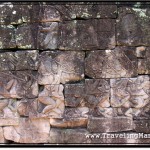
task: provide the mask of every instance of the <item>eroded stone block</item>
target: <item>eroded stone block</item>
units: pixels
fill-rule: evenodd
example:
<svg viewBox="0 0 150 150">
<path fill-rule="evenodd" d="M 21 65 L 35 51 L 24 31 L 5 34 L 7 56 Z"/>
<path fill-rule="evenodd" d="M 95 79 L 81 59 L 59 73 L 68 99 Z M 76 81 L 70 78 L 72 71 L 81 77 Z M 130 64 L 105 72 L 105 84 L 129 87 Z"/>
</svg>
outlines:
<svg viewBox="0 0 150 150">
<path fill-rule="evenodd" d="M 59 25 L 59 35 L 58 33 L 59 40 L 58 45 L 59 49 L 64 50 L 87 50 L 100 49 L 104 49 L 108 48 L 110 49 L 114 48 L 116 44 L 115 39 L 115 23 L 113 19 L 101 19 L 99 20 L 96 19 L 92 20 L 92 23 L 91 20 L 81 20 L 67 21 Z"/>
<path fill-rule="evenodd" d="M 25 24 L 19 25 L 16 30 L 16 44 L 19 49 L 36 49 L 37 47 L 37 37 L 38 29 L 38 25 L 37 23 L 29 24 L 31 23 L 27 23 Z"/>
<path fill-rule="evenodd" d="M 0 72 L 0 82 L 1 86 L 0 91 L 0 98 L 33 98 L 37 97 L 38 93 L 38 85 L 36 81 L 36 72 L 34 71 L 2 71 L 4 72 Z"/>
<path fill-rule="evenodd" d="M 0 34 L 1 32 L 0 37 L 0 49 L 5 49 L 16 48 L 15 33 L 15 28 L 11 25 L 5 26 L 7 25 L 0 25 Z"/>
<path fill-rule="evenodd" d="M 37 70 L 38 64 L 38 51 L 34 50 L 32 51 L 22 51 L 12 52 L 8 52 L 0 53 L 0 71 L 11 70 Z"/>
<path fill-rule="evenodd" d="M 132 130 L 134 126 L 133 127 L 133 122 L 131 118 L 127 117 L 120 117 L 104 118 L 93 117 L 89 118 L 89 119 L 87 127 L 88 131 L 91 132 L 97 133 L 98 132 L 102 133 L 109 132 L 119 132 Z"/>
<path fill-rule="evenodd" d="M 119 16 L 118 20 L 117 21 L 117 41 L 118 45 L 138 46 L 141 45 L 149 46 L 150 44 L 149 36 L 150 34 L 149 24 L 150 18 L 148 14 L 149 14 L 150 10 L 148 7 L 143 8 L 127 7 L 121 7 L 118 12 Z"/>
<path fill-rule="evenodd" d="M 114 107 L 120 107 L 131 108 L 129 107 L 137 108 L 141 108 L 145 106 L 145 105 L 149 103 L 149 98 L 150 83 L 149 76 L 145 76 L 147 75 L 143 76 L 139 76 L 136 78 L 130 78 L 114 79 L 110 79 L 111 87 L 111 106 Z"/>
<path fill-rule="evenodd" d="M 136 57 L 134 48 L 124 47 L 117 47 L 113 50 L 97 51 L 92 51 L 88 53 L 88 55 L 85 60 L 85 74 L 90 77 L 95 78 L 111 78 L 128 77 L 137 76 L 137 59 Z"/>
<path fill-rule="evenodd" d="M 117 9 L 116 5 L 106 5 L 98 4 L 94 3 L 96 4 L 91 3 L 87 5 L 87 4 L 80 2 L 82 3 L 74 4 L 58 5 L 55 6 L 55 7 L 59 12 L 61 16 L 61 19 L 64 20 L 78 19 L 82 19 L 99 18 L 116 18 L 117 13 Z"/>
<path fill-rule="evenodd" d="M 48 119 L 31 119 L 23 118 L 20 120 L 20 124 L 17 126 L 12 126 L 4 127 L 4 135 L 5 139 L 20 143 L 47 143 L 49 139 L 50 126 L 49 121 Z"/>
<path fill-rule="evenodd" d="M 40 92 L 38 98 L 38 103 L 39 101 L 38 107 L 38 111 L 39 111 L 41 115 L 40 115 L 41 117 L 56 118 L 62 118 L 62 116 L 64 112 L 64 100 L 63 89 L 64 89 L 63 85 L 45 85 L 43 91 Z"/>
<path fill-rule="evenodd" d="M 84 143 L 82 144 L 86 143 L 90 143 L 91 141 L 91 140 L 86 138 L 86 134 L 90 133 L 85 129 L 58 129 L 52 128 L 50 131 L 50 136 L 49 143 L 56 143 L 54 144 L 59 143 L 57 144 L 62 143 L 81 143 L 79 144 Z"/>
<path fill-rule="evenodd" d="M 64 52 L 58 51 L 48 51 L 46 52 L 42 52 L 40 56 L 40 65 L 38 70 L 39 74 L 38 79 L 38 83 L 42 85 L 47 84 L 57 84 L 76 81 L 82 80 L 84 77 L 84 52 L 80 52 L 62 51 Z"/>
</svg>

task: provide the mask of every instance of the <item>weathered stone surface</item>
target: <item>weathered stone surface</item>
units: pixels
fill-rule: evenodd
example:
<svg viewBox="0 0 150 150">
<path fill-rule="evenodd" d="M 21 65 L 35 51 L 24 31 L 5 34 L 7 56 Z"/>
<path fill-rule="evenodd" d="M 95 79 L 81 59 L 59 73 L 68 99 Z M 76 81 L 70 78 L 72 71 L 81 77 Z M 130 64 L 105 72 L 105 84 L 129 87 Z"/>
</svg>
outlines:
<svg viewBox="0 0 150 150">
<path fill-rule="evenodd" d="M 6 143 L 6 141 L 3 134 L 3 129 L 4 128 L 0 127 L 0 143 L 3 144 L 1 143 Z"/>
<path fill-rule="evenodd" d="M 150 120 L 145 120 L 144 118 L 144 120 L 141 118 L 137 119 L 139 120 L 134 120 L 135 127 L 134 130 L 138 133 L 148 133 L 149 135 L 150 129 Z"/>
<path fill-rule="evenodd" d="M 49 143 L 56 143 L 54 144 L 64 143 L 64 144 L 68 143 L 72 144 L 70 143 L 81 143 L 79 144 L 83 143 L 82 144 L 86 143 L 90 143 L 91 139 L 87 139 L 86 136 L 86 134 L 90 133 L 85 129 L 58 129 L 52 128 L 50 131 L 50 136 Z"/>
<path fill-rule="evenodd" d="M 7 24 L 5 25 L 12 24 L 18 24 L 23 23 L 22 19 L 22 15 L 21 8 L 23 8 L 19 5 L 14 5 L 10 2 L 6 3 L 1 3 L 0 6 L 0 24 Z"/>
<path fill-rule="evenodd" d="M 20 124 L 18 126 L 14 126 L 4 127 L 4 137 L 8 140 L 9 140 L 20 143 L 47 143 L 49 139 L 50 126 L 49 121 L 48 119 L 31 119 L 23 118 L 20 120 Z"/>
<path fill-rule="evenodd" d="M 31 24 L 27 23 L 25 24 L 19 25 L 16 30 L 16 44 L 19 49 L 36 49 L 37 47 L 37 37 L 38 29 L 38 25 L 37 23 Z"/>
<path fill-rule="evenodd" d="M 32 118 L 37 118 L 38 114 L 38 108 L 37 99 L 22 99 L 22 100 L 17 102 L 17 112 L 18 112 L 20 116 Z"/>
<path fill-rule="evenodd" d="M 62 118 L 62 116 L 64 112 L 64 100 L 63 89 L 64 89 L 63 85 L 45 85 L 43 91 L 42 90 L 39 94 L 38 100 L 39 104 L 38 103 L 39 107 L 38 106 L 39 110 L 38 111 L 42 114 L 39 116 L 43 117 L 58 118 Z"/>
<path fill-rule="evenodd" d="M 38 48 L 41 49 L 57 49 L 58 37 L 58 23 L 56 22 L 46 22 L 46 26 L 44 23 L 44 25 L 40 25 L 38 29 L 38 36 L 37 41 L 38 39 Z"/>
<path fill-rule="evenodd" d="M 124 47 L 117 47 L 113 50 L 97 51 L 92 51 L 88 53 L 88 55 L 85 60 L 85 74 L 90 77 L 95 78 L 114 78 L 125 77 L 129 77 L 136 76 L 137 74 L 137 59 L 135 53 L 134 48 Z"/>
<path fill-rule="evenodd" d="M 133 123 L 132 119 L 128 117 L 118 117 L 106 118 L 93 117 L 89 118 L 87 126 L 88 131 L 92 133 L 94 132 L 95 133 L 99 132 L 103 133 L 108 132 L 119 132 L 132 130 L 134 126 Z"/>
<path fill-rule="evenodd" d="M 148 7 L 144 8 L 125 7 L 124 7 L 120 7 L 118 13 L 119 13 L 119 17 L 117 21 L 117 44 L 120 45 L 137 46 L 142 45 L 149 46 L 150 44 L 150 36 L 149 23 L 150 19 L 149 14 L 150 10 Z"/>
<path fill-rule="evenodd" d="M 0 34 L 1 32 L 0 37 L 0 49 L 5 49 L 16 48 L 15 33 L 15 28 L 11 25 L 5 26 L 7 25 L 0 25 Z"/>
<path fill-rule="evenodd" d="M 79 4 L 74 4 L 58 5 L 55 6 L 59 12 L 63 20 L 79 19 L 83 19 L 98 18 L 116 18 L 117 13 L 117 9 L 116 5 L 102 5 L 92 4 L 88 4 L 88 5 L 84 3 L 84 4 L 78 3 Z"/>
<path fill-rule="evenodd" d="M 61 128 L 72 128 L 81 127 L 85 127 L 87 126 L 88 116 L 89 108 L 85 107 L 78 107 L 76 108 L 65 108 L 64 115 L 63 113 L 63 118 L 61 119 L 50 119 L 50 123 L 52 127 Z"/>
<path fill-rule="evenodd" d="M 67 21 L 59 25 L 59 31 L 58 38 L 59 36 L 58 48 L 62 50 L 84 50 L 103 49 L 107 48 L 111 49 L 114 48 L 116 44 L 115 39 L 115 23 L 113 19 L 101 19 L 99 20 L 96 19 L 92 20 L 92 23 L 91 20 L 81 20 Z"/>
<path fill-rule="evenodd" d="M 71 128 L 82 127 L 86 127 L 88 119 L 86 118 L 68 118 L 70 119 L 65 120 L 67 119 L 50 119 L 50 124 L 52 127 L 59 128 Z"/>
<path fill-rule="evenodd" d="M 85 85 L 83 84 L 65 84 L 65 91 L 64 89 L 65 95 L 65 106 L 74 107 L 85 105 L 85 94 L 86 96 L 85 89 Z"/>
<path fill-rule="evenodd" d="M 36 72 L 32 71 L 2 71 L 4 72 L 0 72 L 0 85 L 1 83 L 0 92 L 0 98 L 20 98 L 24 97 L 29 98 L 33 98 L 37 97 L 38 93 L 38 85 L 36 81 Z"/>
<path fill-rule="evenodd" d="M 149 76 L 145 75 L 146 76 L 139 76 L 136 78 L 132 78 L 114 79 L 110 79 L 111 87 L 111 106 L 114 107 L 123 107 L 128 108 L 132 107 L 137 108 L 141 108 L 145 106 L 145 105 L 149 103 L 149 98 L 150 83 Z"/>
<path fill-rule="evenodd" d="M 66 84 L 65 87 L 65 105 L 70 107 L 85 106 L 90 107 L 88 108 L 103 107 L 109 107 L 110 105 L 109 101 L 110 85 L 109 80 L 101 79 L 86 79 L 85 82 L 85 84 Z"/>
<path fill-rule="evenodd" d="M 80 52 L 62 51 L 64 52 L 58 51 L 44 51 L 46 52 L 42 52 L 40 56 L 40 65 L 38 70 L 39 74 L 38 79 L 38 83 L 42 85 L 47 84 L 57 84 L 76 81 L 81 80 L 84 78 L 84 52 Z"/>
<path fill-rule="evenodd" d="M 38 64 L 38 51 L 34 50 L 32 51 L 22 51 L 12 52 L 8 52 L 0 53 L 0 71 L 11 70 L 37 70 Z"/>
</svg>

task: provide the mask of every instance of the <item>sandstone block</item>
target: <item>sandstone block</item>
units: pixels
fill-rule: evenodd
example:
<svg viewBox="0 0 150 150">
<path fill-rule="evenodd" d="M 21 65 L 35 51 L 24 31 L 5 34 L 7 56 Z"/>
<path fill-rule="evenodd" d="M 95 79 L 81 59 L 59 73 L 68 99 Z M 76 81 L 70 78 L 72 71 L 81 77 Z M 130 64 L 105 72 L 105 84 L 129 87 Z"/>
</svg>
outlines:
<svg viewBox="0 0 150 150">
<path fill-rule="evenodd" d="M 149 15 L 150 10 L 148 7 L 144 8 L 126 7 L 121 7 L 118 12 L 119 16 L 119 17 L 117 21 L 117 41 L 118 45 L 136 46 L 142 45 L 147 46 L 149 46 L 150 44 L 149 36 L 150 32 L 149 27 L 149 23 L 150 19 L 148 13 Z"/>
<path fill-rule="evenodd" d="M 50 131 L 50 136 L 49 143 L 56 143 L 54 144 L 64 143 L 64 144 L 68 143 L 72 144 L 70 143 L 79 143 L 77 144 L 81 143 L 79 144 L 84 143 L 82 144 L 86 143 L 90 143 L 91 141 L 91 140 L 86 138 L 86 134 L 89 132 L 85 129 L 58 129 L 52 128 Z"/>
<path fill-rule="evenodd" d="M 96 19 L 92 20 L 92 23 L 91 20 L 81 20 L 67 21 L 61 24 L 60 23 L 58 36 L 60 39 L 58 43 L 58 48 L 62 50 L 87 50 L 100 49 L 104 49 L 108 48 L 110 49 L 114 48 L 116 44 L 115 39 L 115 23 L 113 19 L 101 19 L 99 20 Z"/>
<path fill-rule="evenodd" d="M 15 33 L 15 28 L 11 25 L 6 25 L 8 26 L 4 25 L 0 25 L 0 34 L 1 32 L 0 37 L 0 49 L 5 49 L 16 48 Z"/>
<path fill-rule="evenodd" d="M 37 70 L 38 66 L 38 51 L 34 50 L 32 51 L 25 51 L 9 52 L 5 52 L 0 54 L 0 63 L 1 61 L 0 67 L 0 71 L 11 70 Z"/>
<path fill-rule="evenodd" d="M 93 133 L 102 132 L 100 133 L 109 132 L 116 132 L 127 131 L 132 130 L 134 126 L 133 127 L 133 122 L 131 118 L 125 117 L 120 117 L 104 118 L 93 117 L 89 118 L 89 120 L 87 126 L 88 131 L 92 133 L 95 132 Z"/>
<path fill-rule="evenodd" d="M 6 143 L 6 141 L 3 134 L 3 129 L 4 128 L 0 127 L 0 143 L 3 144 L 1 143 Z"/>
<path fill-rule="evenodd" d="M 22 98 L 24 97 L 29 98 L 33 98 L 37 97 L 38 93 L 38 86 L 36 80 L 36 72 L 32 71 L 2 71 L 4 72 L 0 72 L 0 80 L 1 84 L 0 93 L 0 98 Z"/>
<path fill-rule="evenodd" d="M 62 118 L 62 116 L 64 112 L 64 100 L 63 89 L 64 89 L 63 85 L 45 85 L 43 91 L 40 92 L 38 98 L 38 110 L 40 114 L 41 117 L 56 118 Z"/>
<path fill-rule="evenodd" d="M 143 76 L 139 76 L 136 78 L 129 78 L 117 79 L 110 79 L 111 87 L 111 106 L 114 107 L 123 107 L 128 108 L 132 107 L 137 108 L 141 108 L 145 106 L 145 105 L 149 103 L 149 95 L 150 85 L 149 76 L 145 76 L 147 75 Z"/>
<path fill-rule="evenodd" d="M 17 126 L 12 126 L 4 127 L 4 135 L 5 139 L 20 143 L 47 143 L 49 139 L 49 135 L 50 129 L 49 120 L 47 119 L 31 119 L 23 118 L 20 120 L 20 124 Z"/>
<path fill-rule="evenodd" d="M 84 77 L 84 52 L 79 52 L 63 51 L 44 51 L 46 52 L 42 52 L 40 56 L 40 63 L 38 71 L 39 73 L 38 79 L 38 83 L 42 85 L 47 84 L 57 84 L 78 81 L 83 79 Z"/>
<path fill-rule="evenodd" d="M 27 23 L 25 24 L 19 25 L 16 30 L 16 44 L 19 49 L 36 49 L 37 47 L 37 37 L 38 29 L 38 25 L 37 23 L 29 24 L 31 23 Z"/>
<path fill-rule="evenodd" d="M 134 48 L 124 47 L 117 47 L 113 50 L 97 51 L 92 51 L 88 53 L 88 55 L 85 60 L 85 74 L 90 77 L 95 78 L 113 78 L 128 77 L 137 76 L 137 59 L 136 57 Z"/>
</svg>

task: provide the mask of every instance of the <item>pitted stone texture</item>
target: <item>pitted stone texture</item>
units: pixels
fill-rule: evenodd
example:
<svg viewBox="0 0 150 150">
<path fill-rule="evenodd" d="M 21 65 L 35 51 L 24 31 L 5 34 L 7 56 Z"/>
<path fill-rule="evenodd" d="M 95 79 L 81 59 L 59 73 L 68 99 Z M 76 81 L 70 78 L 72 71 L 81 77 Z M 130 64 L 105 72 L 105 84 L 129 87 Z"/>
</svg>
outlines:
<svg viewBox="0 0 150 150">
<path fill-rule="evenodd" d="M 149 76 L 145 75 L 146 76 L 139 76 L 136 78 L 132 78 L 114 79 L 110 79 L 111 87 L 111 106 L 114 107 L 120 107 L 131 108 L 129 107 L 137 108 L 141 108 L 145 106 L 145 105 L 149 103 L 150 95 L 149 96 L 150 87 L 150 83 Z"/>
<path fill-rule="evenodd" d="M 116 18 L 117 12 L 117 6 L 115 5 L 99 5 L 95 3 L 96 4 L 91 4 L 80 3 L 76 4 L 72 4 L 60 5 L 56 5 L 55 7 L 59 12 L 62 18 L 60 19 L 65 20 L 78 19 L 82 19 L 99 18 Z"/>
<path fill-rule="evenodd" d="M 139 58 L 144 58 L 146 53 L 146 47 L 142 46 L 138 47 L 136 47 L 136 56 Z"/>
<path fill-rule="evenodd" d="M 27 23 L 25 24 L 19 25 L 16 30 L 16 44 L 19 49 L 36 49 L 37 47 L 37 37 L 38 29 L 38 25 L 37 23 L 29 24 L 31 23 Z"/>
<path fill-rule="evenodd" d="M 48 119 L 33 119 L 21 118 L 20 120 L 20 124 L 18 126 L 14 126 L 4 127 L 4 137 L 8 140 L 9 140 L 20 143 L 47 143 L 49 139 L 50 126 L 49 121 Z"/>
<path fill-rule="evenodd" d="M 40 92 L 38 98 L 38 110 L 40 114 L 39 116 L 41 117 L 54 118 L 62 118 L 62 116 L 64 112 L 64 100 L 63 89 L 64 89 L 63 85 L 45 85 L 43 91 Z"/>
<path fill-rule="evenodd" d="M 85 74 L 90 77 L 95 78 L 111 78 L 128 77 L 132 77 L 137 76 L 137 60 L 134 48 L 124 47 L 117 47 L 113 50 L 97 51 L 92 51 L 88 53 L 88 55 L 85 60 Z"/>
<path fill-rule="evenodd" d="M 12 99 L 3 99 L 5 100 L 0 100 L 0 126 L 16 125 L 18 125 L 19 121 L 19 115 L 18 117 L 17 111 L 16 100 Z"/>
<path fill-rule="evenodd" d="M 23 115 L 23 117 L 36 118 L 38 117 L 38 106 L 37 99 L 22 99 L 19 101 L 17 101 L 17 110 L 18 114 L 22 117 Z"/>
<path fill-rule="evenodd" d="M 84 143 L 82 144 L 86 143 L 90 143 L 91 141 L 91 139 L 87 139 L 86 136 L 86 134 L 90 133 L 85 129 L 58 129 L 52 128 L 50 131 L 50 136 L 49 143 L 57 144 L 58 142 L 58 144 L 61 143 L 59 144 L 64 143 L 64 144 L 71 143 L 69 144 L 75 143 L 77 144 L 78 142 L 78 144 L 81 143 L 79 144 Z"/>
<path fill-rule="evenodd" d="M 58 45 L 57 47 L 58 39 L 58 23 L 56 22 L 47 22 L 43 25 L 39 25 L 38 32 L 38 36 L 37 41 L 38 39 L 38 45 L 37 45 L 39 49 L 57 49 Z"/>
<path fill-rule="evenodd" d="M 34 50 L 32 51 L 22 51 L 12 52 L 8 52 L 0 53 L 0 71 L 11 70 L 37 70 L 38 64 L 38 51 Z"/>
<path fill-rule="evenodd" d="M 109 107 L 110 105 L 109 101 L 110 85 L 109 80 L 101 79 L 86 79 L 85 82 L 85 84 L 66 84 L 65 87 L 65 105 L 70 107 L 85 106 L 90 107 L 88 108 L 103 107 Z"/>
<path fill-rule="evenodd" d="M 96 19 L 92 20 L 92 23 L 91 20 L 81 20 L 67 21 L 59 25 L 59 31 L 58 38 L 59 36 L 58 48 L 62 50 L 87 50 L 100 49 L 104 49 L 108 48 L 110 49 L 114 48 L 116 44 L 115 39 L 115 23 L 113 19 L 101 19 L 99 20 Z"/>
<path fill-rule="evenodd" d="M 148 7 L 144 8 L 126 7 L 121 7 L 118 12 L 119 16 L 118 20 L 117 21 L 117 44 L 119 45 L 136 46 L 142 45 L 149 46 L 150 44 L 150 33 L 149 24 L 150 18 L 149 16 L 150 10 Z"/>
<path fill-rule="evenodd" d="M 16 48 L 15 33 L 15 28 L 11 25 L 8 26 L 4 25 L 0 25 L 0 34 L 1 32 L 0 37 L 0 49 L 5 49 Z"/>
<path fill-rule="evenodd" d="M 35 71 L 3 71 L 4 72 L 0 72 L 0 85 L 1 83 L 0 92 L 0 98 L 20 98 L 24 97 L 29 98 L 33 98 L 37 97 L 38 93 L 38 85 L 36 81 L 36 75 L 37 75 Z"/>
<path fill-rule="evenodd" d="M 6 141 L 3 134 L 3 129 L 4 128 L 0 127 L 0 143 L 3 144 L 1 143 L 6 143 Z"/>
<path fill-rule="evenodd" d="M 38 83 L 42 85 L 49 84 L 57 84 L 70 82 L 82 80 L 84 77 L 84 52 L 80 52 L 62 51 L 48 51 L 46 52 L 42 52 L 40 56 L 40 65 L 38 70 L 39 74 L 38 79 Z"/>
<path fill-rule="evenodd" d="M 90 119 L 89 117 L 87 128 L 89 132 L 93 133 L 94 131 L 94 133 L 101 132 L 99 133 L 112 132 L 117 132 L 128 131 L 132 130 L 134 126 L 133 127 L 133 122 L 131 118 L 125 117 L 119 117 L 105 118 L 91 117 Z"/>
</svg>

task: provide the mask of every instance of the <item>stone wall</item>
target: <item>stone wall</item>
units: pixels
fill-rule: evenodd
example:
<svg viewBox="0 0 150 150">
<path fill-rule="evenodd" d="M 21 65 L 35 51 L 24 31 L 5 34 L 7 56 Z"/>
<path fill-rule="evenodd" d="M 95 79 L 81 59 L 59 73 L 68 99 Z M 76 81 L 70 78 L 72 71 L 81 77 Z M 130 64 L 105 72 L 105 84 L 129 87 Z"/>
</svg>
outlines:
<svg viewBox="0 0 150 150">
<path fill-rule="evenodd" d="M 121 137 L 97 138 L 101 134 L 122 134 L 135 135 L 139 133 L 146 135 L 150 132 L 150 27 L 150 5 L 146 3 L 114 3 L 110 2 L 92 3 L 68 3 L 47 3 L 41 2 L 37 3 L 17 2 L 0 3 L 0 104 L 0 143 L 32 143 L 67 144 L 71 143 L 108 144 L 127 144 L 131 143 L 135 144 L 150 143 L 150 138 L 119 138 Z"/>
</svg>

